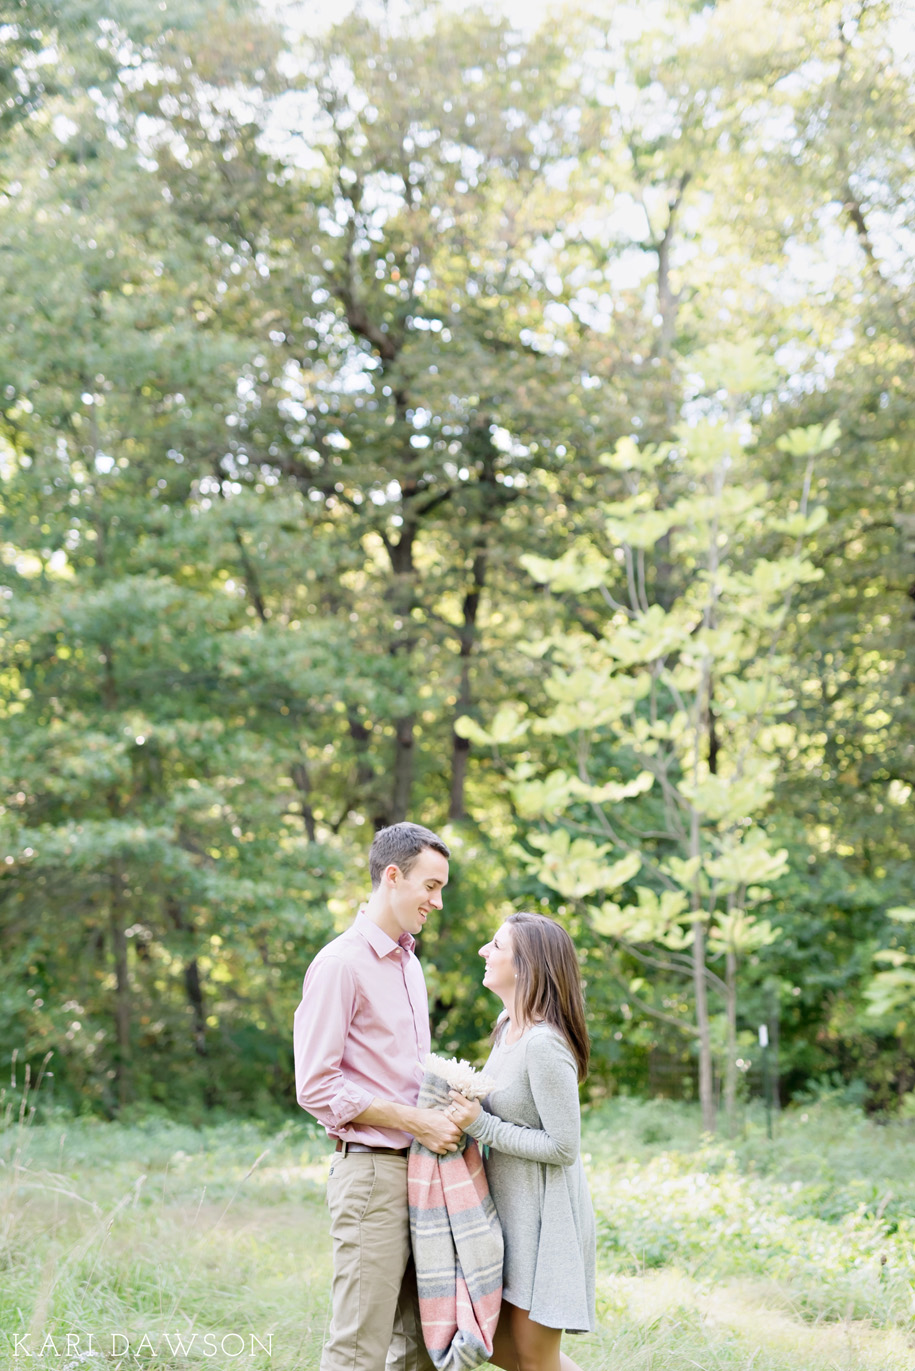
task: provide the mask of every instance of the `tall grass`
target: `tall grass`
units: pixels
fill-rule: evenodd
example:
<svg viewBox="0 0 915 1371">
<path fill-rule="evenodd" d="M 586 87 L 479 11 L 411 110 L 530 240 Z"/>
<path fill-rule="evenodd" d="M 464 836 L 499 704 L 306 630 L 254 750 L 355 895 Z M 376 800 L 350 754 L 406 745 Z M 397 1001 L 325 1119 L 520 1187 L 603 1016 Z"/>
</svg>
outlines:
<svg viewBox="0 0 915 1371">
<path fill-rule="evenodd" d="M 704 1139 L 692 1109 L 659 1102 L 617 1101 L 586 1120 L 585 1144 L 600 1234 L 598 1335 L 565 1341 L 586 1371 L 744 1371 L 912 1371 L 915 1253 L 915 1124 L 877 1125 L 826 1102 L 785 1115 L 774 1143 L 751 1115 L 745 1137 L 732 1146 Z M 330 1251 L 323 1195 L 327 1148 L 303 1119 L 270 1132 L 250 1123 L 196 1129 L 159 1118 L 128 1125 L 58 1119 L 37 1125 L 21 1099 L 6 1101 L 0 1133 L 0 1366 L 92 1371 L 140 1365 L 158 1371 L 240 1368 L 244 1371 L 308 1371 L 317 1367 L 328 1314 Z"/>
</svg>

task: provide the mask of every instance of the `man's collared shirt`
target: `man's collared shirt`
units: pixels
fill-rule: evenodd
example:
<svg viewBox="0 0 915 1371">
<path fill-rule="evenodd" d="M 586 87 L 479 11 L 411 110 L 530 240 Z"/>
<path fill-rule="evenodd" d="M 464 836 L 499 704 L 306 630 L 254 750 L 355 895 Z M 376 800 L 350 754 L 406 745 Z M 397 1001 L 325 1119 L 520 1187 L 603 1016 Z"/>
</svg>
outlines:
<svg viewBox="0 0 915 1371">
<path fill-rule="evenodd" d="M 353 926 L 321 950 L 308 969 L 294 1023 L 294 1047 L 298 1103 L 323 1124 L 331 1137 L 378 1146 L 401 1147 L 410 1144 L 411 1135 L 395 1129 L 350 1122 L 378 1097 L 415 1107 L 423 1075 L 423 1063 L 430 1047 L 427 993 L 413 938 L 405 932 L 396 943 L 360 910 Z"/>
</svg>

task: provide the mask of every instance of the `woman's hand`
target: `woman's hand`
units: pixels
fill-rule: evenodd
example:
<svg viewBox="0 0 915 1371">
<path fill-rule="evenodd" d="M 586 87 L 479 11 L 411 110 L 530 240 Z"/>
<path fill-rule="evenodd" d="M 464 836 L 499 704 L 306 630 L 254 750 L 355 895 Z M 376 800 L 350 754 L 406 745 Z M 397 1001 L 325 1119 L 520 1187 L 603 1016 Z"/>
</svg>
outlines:
<svg viewBox="0 0 915 1371">
<path fill-rule="evenodd" d="M 446 1112 L 462 1130 L 466 1130 L 467 1126 L 477 1118 L 481 1112 L 481 1106 L 479 1100 L 470 1100 L 455 1090 L 450 1090 L 450 1095 L 452 1103 L 447 1107 Z"/>
</svg>

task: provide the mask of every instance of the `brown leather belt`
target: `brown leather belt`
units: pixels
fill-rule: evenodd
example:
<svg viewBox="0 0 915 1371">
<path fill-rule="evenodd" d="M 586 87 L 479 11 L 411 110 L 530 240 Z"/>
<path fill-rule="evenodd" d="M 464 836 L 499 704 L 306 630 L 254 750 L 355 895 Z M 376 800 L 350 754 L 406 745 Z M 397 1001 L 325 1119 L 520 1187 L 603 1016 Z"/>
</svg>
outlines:
<svg viewBox="0 0 915 1371">
<path fill-rule="evenodd" d="M 365 1153 L 407 1157 L 409 1153 L 409 1147 L 396 1148 L 368 1145 L 352 1142 L 345 1142 L 340 1139 L 336 1139 L 335 1152 Z"/>
</svg>

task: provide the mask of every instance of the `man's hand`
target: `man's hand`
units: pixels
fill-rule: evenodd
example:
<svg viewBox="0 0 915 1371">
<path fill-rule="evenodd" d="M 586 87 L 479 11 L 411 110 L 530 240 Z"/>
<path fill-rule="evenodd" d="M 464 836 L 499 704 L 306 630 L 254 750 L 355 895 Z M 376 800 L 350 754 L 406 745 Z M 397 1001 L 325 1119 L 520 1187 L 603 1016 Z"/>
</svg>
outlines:
<svg viewBox="0 0 915 1371">
<path fill-rule="evenodd" d="M 413 1118 L 410 1124 L 410 1129 L 417 1140 L 431 1151 L 439 1155 L 456 1152 L 463 1131 L 449 1114 L 439 1109 L 417 1108 L 412 1111 Z"/>
<path fill-rule="evenodd" d="M 463 1131 L 456 1122 L 445 1110 L 415 1107 L 375 1098 L 370 1106 L 353 1119 L 353 1123 L 361 1123 L 400 1130 L 417 1138 L 420 1143 L 439 1155 L 456 1151 Z"/>
</svg>

